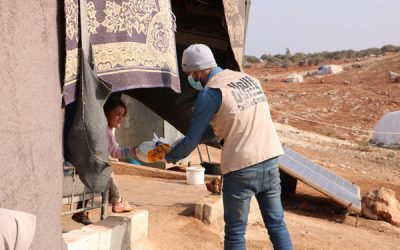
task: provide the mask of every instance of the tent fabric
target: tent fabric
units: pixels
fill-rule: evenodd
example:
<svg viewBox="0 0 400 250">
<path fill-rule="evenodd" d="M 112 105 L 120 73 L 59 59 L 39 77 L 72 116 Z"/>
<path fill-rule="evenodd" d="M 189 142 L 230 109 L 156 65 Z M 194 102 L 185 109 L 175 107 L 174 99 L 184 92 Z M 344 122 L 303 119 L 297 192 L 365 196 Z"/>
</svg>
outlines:
<svg viewBox="0 0 400 250">
<path fill-rule="evenodd" d="M 396 111 L 394 112 L 390 112 L 385 114 L 378 122 L 375 128 L 373 137 L 372 142 L 379 145 L 391 147 L 400 147 L 400 111 Z"/>
<path fill-rule="evenodd" d="M 93 46 L 93 56 L 99 76 L 106 81 L 113 84 L 113 91 L 120 91 L 128 89 L 162 87 L 167 87 L 178 93 L 180 92 L 175 42 L 175 22 L 169 0 L 146 0 L 99 1 L 87 0 L 90 40 Z M 78 0 L 68 0 L 64 1 L 65 14 L 66 48 L 65 73 L 63 95 L 65 104 L 69 104 L 75 100 L 75 89 L 79 74 L 78 64 L 79 52 L 78 47 L 79 39 L 78 12 Z"/>
<path fill-rule="evenodd" d="M 181 59 L 183 51 L 188 46 L 196 42 L 208 45 L 212 50 L 218 65 L 224 68 L 235 70 L 239 70 L 243 56 L 243 49 L 245 37 L 244 32 L 247 18 L 244 7 L 244 1 L 208 1 L 208 4 L 203 4 L 198 1 L 188 1 L 176 0 L 172 2 L 173 11 L 177 19 L 177 31 L 176 35 L 177 51 L 177 56 L 179 63 Z M 197 96 L 197 91 L 192 88 L 187 81 L 187 77 L 180 68 L 181 93 L 177 94 L 170 90 L 161 88 L 145 89 L 134 89 L 123 92 L 141 102 L 164 119 L 182 133 L 185 134 L 190 122 L 194 103 Z M 219 148 L 219 144 L 214 141 L 207 144 Z"/>
<path fill-rule="evenodd" d="M 340 66 L 336 65 L 324 65 L 319 68 L 317 72 L 318 75 L 331 74 L 337 74 L 342 72 L 343 70 L 344 69 Z"/>
<path fill-rule="evenodd" d="M 290 83 L 299 83 L 304 82 L 304 80 L 303 76 L 295 73 L 292 73 L 294 74 L 290 74 L 287 78 L 286 76 L 285 82 Z"/>
<path fill-rule="evenodd" d="M 224 10 L 231 46 L 236 60 L 240 68 L 242 67 L 244 51 L 245 36 L 246 24 L 247 26 L 246 17 L 246 3 L 250 4 L 245 1 L 236 0 L 223 0 Z"/>
<path fill-rule="evenodd" d="M 87 32 L 81 32 L 82 45 L 81 62 L 80 81 L 77 86 L 79 86 L 79 92 L 76 103 L 77 107 L 71 128 L 68 134 L 68 144 L 70 155 L 69 161 L 74 165 L 79 173 L 79 177 L 84 184 L 94 192 L 100 193 L 105 190 L 110 178 L 112 170 L 109 161 L 108 142 L 107 133 L 108 123 L 103 111 L 103 107 L 112 90 L 112 85 L 98 78 L 97 72 L 93 69 L 92 60 L 92 54 L 90 51 L 89 37 Z M 83 31 L 88 28 L 88 21 L 85 17 L 87 12 L 86 5 L 86 0 L 81 0 L 80 6 L 82 6 L 80 16 L 80 23 Z"/>
<path fill-rule="evenodd" d="M 172 57 L 180 63 L 182 56 L 183 50 L 193 43 L 200 43 L 208 45 L 212 50 L 218 65 L 223 68 L 240 71 L 242 62 L 245 37 L 250 1 L 232 0 L 225 0 L 215 1 L 157 0 L 158 7 L 171 3 L 171 7 L 176 19 L 176 33 L 167 36 L 175 39 L 168 45 L 175 47 Z M 197 93 L 189 84 L 186 76 L 178 66 L 174 68 L 169 64 L 171 71 L 159 72 L 157 78 L 167 81 L 177 82 L 179 86 L 164 84 L 156 84 L 157 80 L 147 85 L 139 84 L 146 79 L 145 72 L 138 72 L 137 77 L 127 78 L 123 73 L 115 74 L 113 79 L 106 78 L 108 73 L 102 70 L 103 63 L 98 60 L 104 57 L 99 57 L 98 48 L 103 44 L 98 44 L 96 38 L 101 38 L 101 34 L 112 37 L 121 41 L 130 37 L 126 35 L 122 36 L 120 32 L 108 34 L 103 26 L 99 24 L 96 34 L 91 33 L 91 39 L 94 50 L 94 56 L 100 77 L 114 84 L 114 91 L 126 94 L 138 100 L 184 134 L 188 127 Z M 72 67 L 73 63 L 68 62 L 76 57 L 67 53 L 78 53 L 74 50 L 77 46 L 76 37 L 76 29 L 66 18 L 67 43 L 66 83 L 64 89 L 64 99 L 68 104 L 74 100 L 75 78 L 76 66 Z M 70 6 L 76 4 L 77 0 L 66 0 L 66 12 L 77 10 Z M 97 23 L 103 23 L 98 7 L 100 3 L 95 4 Z M 118 2 L 119 6 L 132 2 L 137 4 L 142 1 L 123 0 Z M 66 116 L 73 111 L 73 103 L 66 106 Z M 140 58 L 143 56 L 133 53 L 129 60 L 133 61 L 136 57 Z M 69 27 L 72 27 L 72 38 L 68 37 Z M 148 60 L 152 60 L 160 54 L 152 54 Z M 91 0 L 87 3 L 89 10 L 91 4 Z M 75 46 L 70 45 L 73 38 Z M 126 57 L 125 53 L 117 56 Z M 65 16 L 71 19 L 71 14 Z M 109 52 L 110 56 L 114 53 Z"/>
</svg>

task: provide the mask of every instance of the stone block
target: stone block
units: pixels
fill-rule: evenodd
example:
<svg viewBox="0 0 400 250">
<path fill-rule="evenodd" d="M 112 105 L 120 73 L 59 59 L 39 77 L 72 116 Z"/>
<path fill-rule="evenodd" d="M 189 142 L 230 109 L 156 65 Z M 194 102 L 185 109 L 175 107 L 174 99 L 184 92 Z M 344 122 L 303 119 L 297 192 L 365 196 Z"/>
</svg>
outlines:
<svg viewBox="0 0 400 250">
<path fill-rule="evenodd" d="M 85 232 L 79 229 L 77 229 L 63 234 L 64 241 L 67 247 L 67 250 L 74 250 L 93 249 L 98 249 L 99 235 L 97 232 Z"/>
<path fill-rule="evenodd" d="M 137 248 L 147 238 L 148 232 L 148 211 L 142 210 L 136 210 L 129 213 L 119 214 L 114 214 L 105 220 L 83 227 L 80 229 L 63 234 L 64 240 L 68 250 L 103 250 L 126 249 L 128 250 Z"/>
<path fill-rule="evenodd" d="M 108 219 L 80 228 L 84 232 L 93 232 L 98 233 L 99 237 L 98 241 L 98 245 L 96 249 L 101 250 L 122 249 L 123 244 L 128 222 L 124 218 L 116 217 L 109 217 Z"/>
<path fill-rule="evenodd" d="M 124 237 L 122 249 L 136 249 L 136 248 L 142 240 L 146 239 L 148 235 L 148 215 L 149 215 L 147 210 L 135 210 L 129 213 L 119 214 L 114 214 L 108 218 L 113 219 L 119 219 L 123 218 L 126 222 L 126 229 Z"/>
<path fill-rule="evenodd" d="M 207 223 L 212 223 L 222 217 L 224 213 L 223 208 L 222 196 L 218 195 L 209 195 L 201 200 L 197 203 L 195 205 L 194 213 L 194 217 L 199 219 Z"/>
<path fill-rule="evenodd" d="M 393 190 L 386 188 L 382 187 L 370 192 L 363 196 L 362 201 L 362 215 L 367 218 L 378 220 L 383 220 L 388 222 L 393 225 L 400 226 L 400 204 L 396 197 L 395 193 Z"/>
</svg>

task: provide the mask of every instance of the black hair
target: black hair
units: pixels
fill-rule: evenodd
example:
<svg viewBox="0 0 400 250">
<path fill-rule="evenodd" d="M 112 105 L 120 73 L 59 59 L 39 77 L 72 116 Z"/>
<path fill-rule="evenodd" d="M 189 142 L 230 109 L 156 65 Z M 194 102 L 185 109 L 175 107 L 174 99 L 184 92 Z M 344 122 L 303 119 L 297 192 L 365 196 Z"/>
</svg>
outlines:
<svg viewBox="0 0 400 250">
<path fill-rule="evenodd" d="M 124 108 L 124 116 L 128 115 L 127 114 L 127 107 L 125 103 L 118 97 L 114 96 L 110 96 L 105 103 L 103 108 L 106 115 L 110 112 L 116 108 L 120 106 Z"/>
</svg>

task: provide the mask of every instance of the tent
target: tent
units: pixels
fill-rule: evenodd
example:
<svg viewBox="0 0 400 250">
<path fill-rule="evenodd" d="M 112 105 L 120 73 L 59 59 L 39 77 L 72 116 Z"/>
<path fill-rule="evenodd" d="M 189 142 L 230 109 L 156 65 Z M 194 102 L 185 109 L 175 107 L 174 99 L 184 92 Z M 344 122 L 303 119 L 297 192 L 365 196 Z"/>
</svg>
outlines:
<svg viewBox="0 0 400 250">
<path fill-rule="evenodd" d="M 61 169 L 62 163 L 62 131 L 64 119 L 64 111 L 61 107 L 61 86 L 65 104 L 70 103 L 65 108 L 66 116 L 73 108 L 73 98 L 75 90 L 78 50 L 74 43 L 78 41 L 78 0 L 52 1 L 28 1 L 18 4 L 12 0 L 1 0 L 1 45 L 0 52 L 2 56 L 0 74 L 2 81 L 0 95 L 3 101 L 0 110 L 3 114 L 0 134 L 2 141 L 0 159 L 3 173 L 0 177 L 0 207 L 7 207 L 37 215 L 37 226 L 31 249 L 62 249 L 64 245 L 61 224 L 60 211 L 63 177 Z M 147 103 L 156 103 L 160 100 L 171 104 L 163 114 L 174 125 L 181 128 L 186 126 L 170 113 L 178 113 L 177 107 L 190 114 L 193 97 L 196 91 L 191 91 L 185 78 L 180 78 L 180 96 L 177 84 L 179 54 L 175 55 L 175 68 L 169 56 L 182 52 L 182 49 L 192 43 L 206 43 L 218 54 L 218 63 L 223 67 L 236 69 L 240 67 L 244 44 L 244 32 L 247 22 L 249 1 L 225 1 L 203 0 L 199 1 L 167 0 L 155 0 L 143 1 L 135 0 L 101 1 L 88 0 L 91 36 L 96 67 L 101 77 L 114 78 L 111 82 L 116 86 L 115 91 L 121 91 L 125 85 L 118 82 L 115 74 L 120 74 L 121 79 L 135 79 L 132 90 L 152 90 L 156 93 L 132 93 L 144 100 L 148 94 Z M 158 56 L 170 43 L 170 35 L 174 35 L 173 40 L 174 49 L 165 50 L 166 56 L 155 58 L 169 63 L 162 63 L 158 66 L 148 67 L 151 62 L 146 60 L 141 64 L 136 60 L 144 57 L 145 43 L 154 47 L 152 58 Z M 164 32 L 166 27 L 172 29 L 176 15 L 176 32 Z M 119 18 L 128 18 L 131 22 L 122 24 Z M 124 77 L 141 69 L 141 73 L 134 76 Z M 119 39 L 129 38 L 133 40 L 121 43 Z M 135 57 L 124 57 L 135 53 Z M 105 3 L 109 8 L 99 6 Z M 161 105 L 153 105 L 160 110 Z M 106 33 L 116 35 L 108 37 Z M 144 28 L 151 25 L 151 30 Z M 67 123 L 63 129 L 68 130 Z"/>
<path fill-rule="evenodd" d="M 378 122 L 375 128 L 374 134 L 372 140 L 373 143 L 380 146 L 393 147 L 400 147 L 400 111 L 396 111 L 394 112 L 390 112 L 385 114 Z"/>
<path fill-rule="evenodd" d="M 189 84 L 179 65 L 184 49 L 194 43 L 202 43 L 208 45 L 212 50 L 219 66 L 234 70 L 240 70 L 242 66 L 247 23 L 250 5 L 250 0 L 191 1 L 179 0 L 146 1 L 140 6 L 136 6 L 133 1 L 124 1 L 120 3 L 105 1 L 96 1 L 88 0 L 89 30 L 95 64 L 99 77 L 113 84 L 113 92 L 123 93 L 139 101 L 184 134 L 189 124 L 194 103 L 197 93 Z M 78 0 L 67 0 L 65 4 L 65 28 L 66 44 L 65 73 L 63 91 L 63 100 L 66 105 L 66 115 L 63 135 L 67 134 L 70 126 L 69 121 L 74 114 L 77 77 L 79 68 L 78 62 L 79 44 Z M 129 16 L 124 12 L 130 12 Z"/>
<path fill-rule="evenodd" d="M 107 1 L 94 1 L 88 0 L 89 31 L 93 49 L 94 59 L 99 76 L 114 85 L 113 92 L 122 92 L 138 100 L 172 125 L 182 133 L 186 132 L 197 93 L 189 84 L 179 65 L 183 51 L 189 45 L 195 43 L 202 43 L 208 45 L 213 51 L 219 66 L 235 70 L 241 70 L 246 30 L 250 4 L 250 0 L 192 1 L 179 0 L 147 1 L 140 7 L 132 5 L 134 1 L 123 1 L 119 4 Z M 63 97 L 65 104 L 73 104 L 67 105 L 66 112 L 73 113 L 73 105 L 76 93 L 75 88 L 79 68 L 77 55 L 79 46 L 78 0 L 67 0 L 65 4 L 66 52 Z M 123 11 L 130 13 L 131 18 L 124 14 Z"/>
<path fill-rule="evenodd" d="M 290 83 L 299 83 L 304 82 L 304 80 L 303 76 L 295 73 L 293 73 L 286 77 L 285 82 Z"/>
<path fill-rule="evenodd" d="M 342 72 L 343 70 L 343 68 L 341 66 L 337 65 L 324 65 L 319 67 L 317 73 L 318 75 L 331 74 L 337 74 Z"/>
</svg>

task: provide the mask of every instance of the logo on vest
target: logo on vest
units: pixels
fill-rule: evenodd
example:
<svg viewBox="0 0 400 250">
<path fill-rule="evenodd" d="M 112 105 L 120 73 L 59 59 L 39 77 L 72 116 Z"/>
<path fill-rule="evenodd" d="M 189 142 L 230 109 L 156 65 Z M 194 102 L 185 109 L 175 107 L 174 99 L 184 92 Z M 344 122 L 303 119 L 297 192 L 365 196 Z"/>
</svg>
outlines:
<svg viewBox="0 0 400 250">
<path fill-rule="evenodd" d="M 246 76 L 235 82 L 231 82 L 227 84 L 231 89 L 231 93 L 236 103 L 239 110 L 243 111 L 258 104 L 259 103 L 266 102 L 266 98 L 262 90 L 260 85 L 250 77 Z"/>
</svg>

